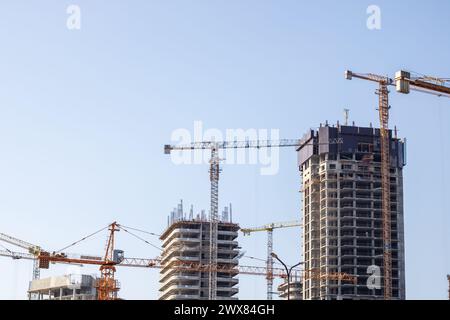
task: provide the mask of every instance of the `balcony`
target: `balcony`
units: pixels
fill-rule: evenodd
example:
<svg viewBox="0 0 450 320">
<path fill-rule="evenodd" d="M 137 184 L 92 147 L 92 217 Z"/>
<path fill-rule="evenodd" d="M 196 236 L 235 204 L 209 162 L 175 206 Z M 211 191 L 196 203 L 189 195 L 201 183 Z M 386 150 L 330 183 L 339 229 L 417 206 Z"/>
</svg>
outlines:
<svg viewBox="0 0 450 320">
<path fill-rule="evenodd" d="M 199 238 L 187 237 L 182 237 L 176 238 L 176 237 L 169 240 L 171 241 L 165 242 L 163 243 L 162 247 L 164 248 L 169 247 L 175 244 L 176 243 L 184 242 L 193 243 L 199 243 L 200 241 L 200 239 Z"/>
<path fill-rule="evenodd" d="M 163 297 L 161 296 L 158 298 L 161 300 L 199 300 L 199 296 L 197 293 L 189 294 L 182 294 L 175 293 L 168 295 Z M 206 298 L 205 299 L 206 301 Z"/>
<path fill-rule="evenodd" d="M 168 287 L 162 292 L 160 294 L 160 299 L 164 300 L 165 299 L 172 295 L 176 294 L 180 294 L 192 296 L 197 296 L 198 298 L 198 293 L 200 289 L 200 285 L 185 285 L 175 284 L 177 285 L 172 285 Z"/>
<path fill-rule="evenodd" d="M 200 232 L 200 230 L 198 229 L 185 228 L 179 227 L 180 228 L 176 228 L 173 230 L 165 237 L 164 242 L 168 241 L 169 240 L 177 235 L 181 233 L 186 234 L 191 234 L 194 236 L 198 235 Z"/>
<path fill-rule="evenodd" d="M 181 275 L 179 274 L 163 281 L 160 278 L 161 288 L 162 288 L 168 284 L 175 281 L 181 281 L 185 280 L 188 281 L 192 281 L 199 280 L 199 275 Z"/>
<path fill-rule="evenodd" d="M 165 291 L 175 285 L 179 285 L 183 283 L 187 284 L 188 283 L 197 282 L 197 284 L 190 284 L 187 286 L 199 286 L 199 282 L 200 278 L 199 276 L 183 276 L 177 275 L 170 278 L 166 281 L 161 283 L 161 285 L 159 291 Z"/>
<path fill-rule="evenodd" d="M 220 293 L 231 296 L 237 294 L 239 291 L 239 287 L 235 286 L 231 287 L 222 287 L 218 286 L 217 289 L 217 296 Z"/>
</svg>

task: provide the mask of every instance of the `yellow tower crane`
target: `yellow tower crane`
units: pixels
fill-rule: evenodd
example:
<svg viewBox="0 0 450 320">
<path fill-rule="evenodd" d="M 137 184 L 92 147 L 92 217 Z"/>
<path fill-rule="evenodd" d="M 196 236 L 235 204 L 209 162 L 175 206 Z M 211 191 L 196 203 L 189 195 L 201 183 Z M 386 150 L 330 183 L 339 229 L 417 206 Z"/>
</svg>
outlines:
<svg viewBox="0 0 450 320">
<path fill-rule="evenodd" d="M 267 300 L 272 300 L 273 288 L 273 281 L 274 277 L 273 272 L 273 265 L 274 265 L 272 253 L 273 253 L 273 230 L 275 229 L 293 227 L 302 226 L 302 223 L 299 221 L 290 221 L 288 222 L 283 222 L 271 223 L 260 227 L 248 228 L 240 228 L 244 235 L 250 235 L 252 232 L 267 231 L 267 259 L 266 263 L 267 273 L 266 277 L 267 281 Z"/>
<path fill-rule="evenodd" d="M 442 96 L 450 97 L 450 87 L 448 86 L 450 79 L 433 77 L 423 75 L 411 77 L 411 72 L 401 70 L 395 73 L 395 79 L 371 73 L 363 74 L 354 72 L 347 70 L 344 77 L 348 80 L 355 78 L 366 80 L 378 83 L 378 88 L 375 93 L 379 96 L 379 107 L 378 107 L 380 123 L 381 149 L 382 209 L 383 250 L 384 282 L 384 300 L 390 300 L 392 296 L 392 265 L 391 224 L 390 185 L 390 142 L 388 122 L 389 120 L 389 109 L 390 109 L 388 97 L 389 93 L 388 86 L 395 86 L 397 92 L 405 94 L 410 93 L 410 89 Z"/>
</svg>

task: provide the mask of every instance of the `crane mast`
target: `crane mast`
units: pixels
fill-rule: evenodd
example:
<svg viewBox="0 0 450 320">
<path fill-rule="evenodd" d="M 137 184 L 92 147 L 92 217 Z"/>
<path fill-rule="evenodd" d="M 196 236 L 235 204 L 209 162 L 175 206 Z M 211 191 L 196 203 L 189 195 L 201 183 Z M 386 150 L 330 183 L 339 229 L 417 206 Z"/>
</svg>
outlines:
<svg viewBox="0 0 450 320">
<path fill-rule="evenodd" d="M 113 222 L 109 228 L 110 233 L 107 242 L 105 254 L 103 261 L 100 267 L 100 271 L 101 275 L 100 279 L 97 284 L 98 294 L 99 300 L 113 300 L 117 299 L 117 292 L 119 289 L 118 283 L 115 279 L 115 270 L 116 272 L 115 264 L 117 263 L 114 259 L 114 233 L 120 230 L 119 229 L 116 222 Z"/>
<path fill-rule="evenodd" d="M 389 121 L 389 106 L 387 82 L 381 80 L 377 93 L 379 96 L 379 111 L 380 125 L 381 147 L 381 163 L 382 209 L 383 241 L 383 255 L 384 277 L 384 297 L 386 300 L 390 300 L 392 296 L 392 277 L 391 226 L 390 184 L 390 140 L 388 123 Z"/>
<path fill-rule="evenodd" d="M 291 221 L 289 222 L 282 222 L 272 223 L 265 225 L 261 227 L 251 228 L 242 228 L 241 230 L 244 235 L 250 235 L 252 232 L 267 231 L 267 258 L 266 263 L 267 273 L 266 277 L 267 281 L 267 300 L 272 300 L 273 290 L 273 281 L 274 277 L 273 273 L 274 267 L 274 263 L 272 254 L 273 252 L 273 229 L 292 227 L 298 226 L 302 226 L 302 223 L 299 221 Z"/>
<path fill-rule="evenodd" d="M 210 172 L 210 180 L 211 184 L 210 195 L 210 237 L 209 242 L 210 246 L 209 251 L 210 256 L 209 271 L 209 289 L 208 294 L 209 300 L 216 300 L 217 284 L 217 272 L 214 271 L 217 266 L 217 244 L 218 222 L 218 213 L 219 183 L 220 165 L 220 161 L 217 147 L 211 147 Z"/>
<path fill-rule="evenodd" d="M 267 263 L 266 261 L 267 275 L 266 277 L 267 281 L 267 300 L 272 300 L 273 288 L 273 279 L 274 281 L 273 271 L 274 263 L 272 254 L 273 252 L 273 229 L 268 229 L 267 232 Z"/>
</svg>

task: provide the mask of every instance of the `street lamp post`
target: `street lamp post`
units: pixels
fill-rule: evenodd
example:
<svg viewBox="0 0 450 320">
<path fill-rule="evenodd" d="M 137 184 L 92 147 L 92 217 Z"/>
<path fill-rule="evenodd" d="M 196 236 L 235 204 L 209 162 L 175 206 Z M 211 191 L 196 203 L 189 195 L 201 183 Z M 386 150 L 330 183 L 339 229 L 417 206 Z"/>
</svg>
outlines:
<svg viewBox="0 0 450 320">
<path fill-rule="evenodd" d="M 271 254 L 271 256 L 280 262 L 284 267 L 286 271 L 287 275 L 287 300 L 290 300 L 290 276 L 293 269 L 298 266 L 304 263 L 302 262 L 300 262 L 294 265 L 289 268 L 288 267 L 273 251 Z"/>
</svg>

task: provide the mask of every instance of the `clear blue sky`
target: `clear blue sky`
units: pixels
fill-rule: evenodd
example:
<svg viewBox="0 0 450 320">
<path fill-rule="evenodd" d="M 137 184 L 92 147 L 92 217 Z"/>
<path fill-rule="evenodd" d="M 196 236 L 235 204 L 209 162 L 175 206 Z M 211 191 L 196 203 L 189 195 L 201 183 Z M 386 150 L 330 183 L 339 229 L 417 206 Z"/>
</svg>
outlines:
<svg viewBox="0 0 450 320">
<path fill-rule="evenodd" d="M 450 76 L 449 57 L 450 4 L 445 1 L 261 1 L 253 0 L 213 1 L 141 1 L 59 0 L 34 2 L 17 0 L 0 2 L 0 47 L 0 230 L 52 250 L 59 249 L 115 220 L 123 224 L 159 233 L 165 228 L 167 215 L 181 198 L 198 209 L 209 207 L 209 188 L 207 166 L 174 166 L 161 149 L 169 141 L 172 131 L 178 128 L 192 129 L 194 120 L 202 120 L 206 128 L 278 128 L 283 138 L 297 138 L 320 122 L 342 120 L 343 108 L 350 108 L 350 119 L 363 126 L 377 122 L 375 85 L 361 81 L 345 81 L 343 74 L 345 69 L 391 75 L 402 68 L 439 76 Z M 450 100 L 414 92 L 408 96 L 391 93 L 391 125 L 398 125 L 400 136 L 408 138 L 408 164 L 404 171 L 407 298 L 412 299 L 445 299 L 447 295 L 446 273 L 450 273 L 449 238 L 450 213 L 448 207 L 450 172 L 446 159 L 450 158 Z M 233 202 L 235 219 L 242 227 L 300 218 L 300 181 L 294 150 L 283 150 L 279 175 L 261 177 L 258 166 L 224 166 L 220 185 L 220 207 Z M 157 299 L 158 270 L 121 269 L 116 273 L 122 284 L 121 296 L 125 298 Z M 24 298 L 32 268 L 31 263 L 0 258 L 1 283 L 0 298 Z M 300 260 L 299 230 L 285 230 L 275 233 L 275 251 L 292 264 Z M 127 256 L 154 257 L 160 252 L 120 232 L 117 246 L 125 250 Z M 239 298 L 265 298 L 265 278 L 241 276 Z M 266 235 L 262 233 L 239 239 L 248 255 L 264 258 Z M 372 3 L 381 7 L 382 29 L 370 31 L 366 26 L 366 9 Z M 81 9 L 81 31 L 69 31 L 66 26 L 68 4 L 78 4 Z M 106 234 L 73 248 L 72 252 L 99 253 L 103 251 Z M 41 276 L 67 272 L 65 267 L 53 266 Z M 263 264 L 245 257 L 241 264 Z M 84 267 L 83 272 L 96 273 L 96 268 Z M 148 240 L 159 245 L 158 239 L 148 236 Z"/>
</svg>

